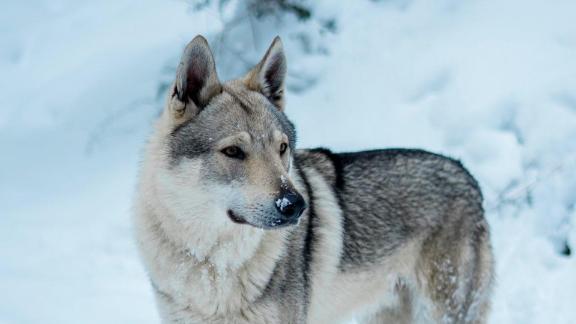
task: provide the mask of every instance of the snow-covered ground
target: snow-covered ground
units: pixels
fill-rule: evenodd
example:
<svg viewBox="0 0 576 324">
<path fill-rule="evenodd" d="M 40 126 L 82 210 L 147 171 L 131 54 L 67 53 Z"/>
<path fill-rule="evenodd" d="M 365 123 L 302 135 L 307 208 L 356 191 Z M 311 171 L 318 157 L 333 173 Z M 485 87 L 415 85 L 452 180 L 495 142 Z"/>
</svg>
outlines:
<svg viewBox="0 0 576 324">
<path fill-rule="evenodd" d="M 299 25 L 295 19 L 261 22 L 243 21 L 237 1 L 231 1 L 219 10 L 215 5 L 195 12 L 187 2 L 170 0 L 51 0 L 0 2 L 0 323 L 158 323 L 153 299 L 131 237 L 130 206 L 140 152 L 150 126 L 162 104 L 163 85 L 170 80 L 181 49 L 195 34 L 207 34 L 225 67 L 219 72 L 226 77 L 245 67 L 226 48 L 241 48 L 249 62 L 262 53 L 276 32 L 284 38 L 290 69 L 287 113 L 297 125 L 301 147 L 326 146 L 338 151 L 382 147 L 421 147 L 459 158 L 478 178 L 483 188 L 497 262 L 497 279 L 491 323 L 572 323 L 576 322 L 576 257 L 566 250 L 576 246 L 576 1 L 566 0 L 547 2 L 531 0 L 404 0 L 337 2 L 326 0 L 314 2 L 314 18 Z"/>
</svg>

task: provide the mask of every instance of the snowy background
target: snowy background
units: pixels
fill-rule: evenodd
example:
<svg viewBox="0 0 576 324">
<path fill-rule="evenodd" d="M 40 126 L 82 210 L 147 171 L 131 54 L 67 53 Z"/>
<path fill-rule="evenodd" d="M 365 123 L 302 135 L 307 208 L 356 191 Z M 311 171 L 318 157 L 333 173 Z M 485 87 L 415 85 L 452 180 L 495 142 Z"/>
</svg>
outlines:
<svg viewBox="0 0 576 324">
<path fill-rule="evenodd" d="M 239 75 L 261 57 L 275 34 L 282 35 L 289 62 L 287 113 L 298 127 L 300 147 L 325 146 L 339 151 L 383 147 L 419 147 L 460 158 L 482 184 L 497 262 L 497 279 L 491 323 L 576 323 L 576 134 L 576 1 L 491 0 L 271 1 L 206 0 L 198 1 L 152 0 L 31 0 L 0 2 L 0 323 L 158 323 L 152 295 L 131 236 L 130 208 L 140 153 L 151 125 L 162 106 L 166 86 L 172 80 L 181 50 L 196 34 L 205 34 L 213 46 L 221 80 Z"/>
</svg>

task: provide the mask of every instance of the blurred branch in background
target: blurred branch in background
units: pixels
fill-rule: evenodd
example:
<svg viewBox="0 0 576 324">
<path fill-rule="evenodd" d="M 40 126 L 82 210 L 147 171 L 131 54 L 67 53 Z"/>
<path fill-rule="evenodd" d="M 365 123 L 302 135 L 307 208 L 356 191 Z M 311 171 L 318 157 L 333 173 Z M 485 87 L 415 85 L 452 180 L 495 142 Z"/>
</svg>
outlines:
<svg viewBox="0 0 576 324">
<path fill-rule="evenodd" d="M 215 53 L 220 79 L 225 80 L 242 76 L 259 61 L 273 38 L 278 35 L 282 37 L 289 60 L 289 65 L 287 86 L 290 91 L 300 92 L 314 84 L 322 68 L 322 57 L 329 53 L 329 36 L 336 32 L 336 20 L 328 13 L 323 13 L 315 7 L 313 1 L 303 0 L 251 0 L 247 1 L 231 0 L 202 0 L 192 2 L 192 6 L 198 10 L 204 10 L 211 5 L 217 5 L 223 29 L 215 35 L 207 35 Z"/>
</svg>

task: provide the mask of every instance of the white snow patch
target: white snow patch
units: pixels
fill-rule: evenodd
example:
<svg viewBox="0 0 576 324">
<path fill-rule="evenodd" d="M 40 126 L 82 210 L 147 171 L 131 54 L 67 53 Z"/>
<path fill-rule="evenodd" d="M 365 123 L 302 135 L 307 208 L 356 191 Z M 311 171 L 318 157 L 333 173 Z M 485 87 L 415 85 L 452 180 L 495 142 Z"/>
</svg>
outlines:
<svg viewBox="0 0 576 324">
<path fill-rule="evenodd" d="M 275 201 L 276 206 L 281 210 L 284 210 L 289 204 L 290 206 L 290 200 L 285 197 L 281 198 L 280 198 Z"/>
</svg>

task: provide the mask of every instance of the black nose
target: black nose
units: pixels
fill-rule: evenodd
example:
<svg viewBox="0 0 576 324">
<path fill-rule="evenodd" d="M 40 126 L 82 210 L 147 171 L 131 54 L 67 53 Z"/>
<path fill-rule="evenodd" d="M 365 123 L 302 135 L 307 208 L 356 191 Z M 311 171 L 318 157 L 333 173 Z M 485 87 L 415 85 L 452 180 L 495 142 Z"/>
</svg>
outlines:
<svg viewBox="0 0 576 324">
<path fill-rule="evenodd" d="M 275 202 L 276 207 L 280 214 L 284 216 L 287 220 L 291 220 L 295 221 L 299 218 L 306 208 L 306 204 L 302 196 L 295 192 L 289 191 L 281 194 L 279 198 Z"/>
</svg>

